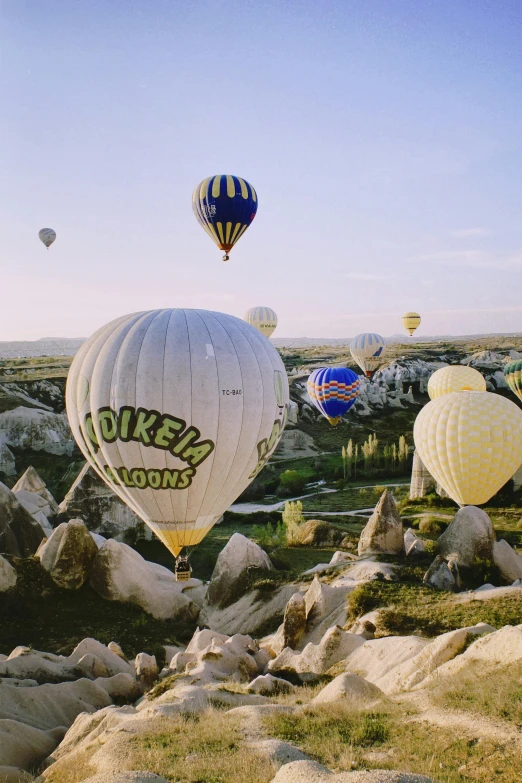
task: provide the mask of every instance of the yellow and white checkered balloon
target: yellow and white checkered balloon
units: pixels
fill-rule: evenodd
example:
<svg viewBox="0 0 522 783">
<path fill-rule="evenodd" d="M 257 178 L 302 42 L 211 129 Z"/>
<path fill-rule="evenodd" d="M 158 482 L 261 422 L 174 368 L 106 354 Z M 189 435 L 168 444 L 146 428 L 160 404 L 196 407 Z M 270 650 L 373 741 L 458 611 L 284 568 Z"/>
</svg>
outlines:
<svg viewBox="0 0 522 783">
<path fill-rule="evenodd" d="M 442 395 L 429 403 L 419 412 L 414 427 L 414 440 L 417 451 L 426 468 L 452 499 L 461 505 L 478 505 L 487 502 L 512 476 L 522 462 L 522 410 L 510 400 L 493 393 L 473 391 L 461 391 Z"/>
<path fill-rule="evenodd" d="M 433 399 L 446 394 L 465 390 L 470 391 L 486 391 L 486 383 L 482 374 L 473 368 L 461 365 L 452 365 L 437 370 L 430 378 L 428 384 L 428 393 L 431 399 Z"/>
</svg>

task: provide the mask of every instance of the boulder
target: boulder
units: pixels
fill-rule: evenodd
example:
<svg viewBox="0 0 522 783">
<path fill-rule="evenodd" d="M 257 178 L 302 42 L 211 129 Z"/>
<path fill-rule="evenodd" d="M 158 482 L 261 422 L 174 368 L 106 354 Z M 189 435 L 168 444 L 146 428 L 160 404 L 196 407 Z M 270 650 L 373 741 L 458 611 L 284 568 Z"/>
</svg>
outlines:
<svg viewBox="0 0 522 783">
<path fill-rule="evenodd" d="M 422 579 L 424 583 L 436 589 L 455 592 L 458 586 L 455 576 L 450 569 L 448 565 L 440 555 L 436 557 Z"/>
<path fill-rule="evenodd" d="M 319 644 L 308 643 L 301 653 L 286 648 L 268 664 L 268 672 L 275 674 L 285 674 L 295 675 L 303 682 L 316 680 L 337 662 L 347 658 L 356 649 L 366 641 L 363 637 L 343 631 L 340 627 L 334 626 L 325 633 Z"/>
<path fill-rule="evenodd" d="M 104 689 L 110 698 L 120 703 L 123 701 L 132 703 L 142 696 L 143 690 L 140 684 L 130 674 L 124 673 L 120 673 L 110 677 L 98 678 L 94 681 L 97 686 Z"/>
<path fill-rule="evenodd" d="M 145 560 L 132 548 L 110 538 L 97 552 L 92 563 L 90 578 L 90 584 L 99 595 L 107 600 L 129 602 L 137 604 L 157 619 L 177 619 L 184 622 L 195 622 L 199 614 L 199 607 L 186 596 L 183 591 L 188 586 L 202 584 L 199 580 L 192 579 L 185 582 L 177 582 L 173 573 L 163 567 Z"/>
<path fill-rule="evenodd" d="M 9 554 L 20 557 L 26 557 L 34 554 L 38 548 L 42 540 L 46 538 L 45 534 L 42 528 L 21 504 L 11 490 L 0 482 L 0 551 Z"/>
<path fill-rule="evenodd" d="M 346 671 L 338 676 L 322 689 L 312 701 L 312 704 L 323 704 L 338 701 L 345 701 L 355 708 L 371 708 L 375 706 L 384 698 L 383 692 L 377 687 L 360 676 Z"/>
<path fill-rule="evenodd" d="M 234 598 L 240 597 L 241 588 L 248 573 L 251 569 L 259 569 L 263 571 L 274 569 L 269 557 L 257 544 L 239 533 L 234 533 L 224 548 L 218 556 L 211 578 L 206 598 L 207 604 L 212 607 L 221 608 L 231 604 Z"/>
<path fill-rule="evenodd" d="M 69 657 L 65 660 L 70 664 L 78 664 L 84 656 L 91 655 L 102 661 L 107 670 L 109 676 L 113 676 L 120 673 L 125 673 L 134 676 L 134 668 L 124 659 L 118 654 L 114 652 L 97 640 L 92 638 L 85 638 L 77 645 Z"/>
<path fill-rule="evenodd" d="M 66 521 L 71 518 L 82 518 L 88 529 L 96 533 L 100 533 L 107 537 L 114 537 L 138 526 L 146 532 L 144 524 L 140 518 L 124 503 L 96 473 L 87 462 L 69 490 L 59 507 L 58 521 Z"/>
<path fill-rule="evenodd" d="M 29 466 L 25 472 L 11 490 L 15 493 L 22 491 L 38 495 L 49 507 L 52 514 L 58 513 L 58 505 L 53 496 L 46 487 L 45 483 L 33 467 Z M 50 516 L 50 514 L 45 515 Z"/>
<path fill-rule="evenodd" d="M 107 646 L 108 650 L 109 650 L 125 661 L 127 661 L 127 659 L 122 650 L 119 644 L 113 641 L 111 641 Z"/>
<path fill-rule="evenodd" d="M 283 679 L 275 677 L 269 673 L 267 674 L 258 676 L 248 685 L 247 689 L 250 693 L 254 693 L 266 696 L 276 695 L 280 693 L 289 693 L 294 687 L 287 681 Z"/>
<path fill-rule="evenodd" d="M 5 592 L 15 586 L 17 581 L 17 575 L 15 570 L 5 558 L 0 555 L 0 593 Z"/>
<path fill-rule="evenodd" d="M 325 547 L 330 548 L 340 546 L 346 534 L 327 522 L 320 520 L 307 520 L 299 525 L 294 535 L 294 542 L 300 545 L 310 547 Z"/>
<path fill-rule="evenodd" d="M 13 454 L 5 443 L 0 442 L 0 473 L 3 473 L 6 477 L 10 477 L 16 475 L 16 471 L 15 458 Z"/>
<path fill-rule="evenodd" d="M 155 656 L 141 652 L 136 656 L 134 665 L 138 682 L 145 688 L 150 688 L 158 677 L 159 673 L 159 668 L 157 664 Z"/>
<path fill-rule="evenodd" d="M 86 582 L 94 558 L 98 552 L 97 546 L 83 522 L 79 519 L 74 519 L 67 523 L 60 524 L 53 532 L 49 539 L 41 546 L 37 554 L 43 566 L 49 573 L 55 584 L 64 589 L 77 590 Z"/>
<path fill-rule="evenodd" d="M 41 451 L 56 455 L 72 455 L 75 448 L 75 444 L 65 412 L 58 414 L 51 411 L 20 406 L 14 409 L 0 413 L 0 440 L 12 447 L 24 450 Z"/>
<path fill-rule="evenodd" d="M 358 551 L 359 555 L 378 554 L 391 554 L 395 555 L 402 554 L 404 550 L 403 529 L 402 524 L 393 495 L 390 491 L 386 489 L 362 532 L 359 540 Z"/>
<path fill-rule="evenodd" d="M 499 570 L 504 580 L 510 584 L 522 577 L 522 557 L 516 553 L 508 543 L 503 539 L 493 544 L 493 561 Z"/>
<path fill-rule="evenodd" d="M 461 567 L 471 567 L 477 559 L 493 562 L 493 546 L 495 535 L 491 521 L 484 511 L 474 506 L 466 506 L 459 509 L 451 523 L 438 540 L 438 553 L 446 560 L 453 559 Z"/>
</svg>

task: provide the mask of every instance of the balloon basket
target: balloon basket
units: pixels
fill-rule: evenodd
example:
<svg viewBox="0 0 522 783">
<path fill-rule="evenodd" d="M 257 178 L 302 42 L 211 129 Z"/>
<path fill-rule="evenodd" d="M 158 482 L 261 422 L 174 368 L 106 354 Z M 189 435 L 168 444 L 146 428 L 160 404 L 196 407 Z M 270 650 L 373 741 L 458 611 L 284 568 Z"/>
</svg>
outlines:
<svg viewBox="0 0 522 783">
<path fill-rule="evenodd" d="M 178 558 L 176 562 L 175 571 L 175 577 L 176 581 L 187 581 L 191 579 L 192 569 L 189 562 L 184 558 Z"/>
</svg>

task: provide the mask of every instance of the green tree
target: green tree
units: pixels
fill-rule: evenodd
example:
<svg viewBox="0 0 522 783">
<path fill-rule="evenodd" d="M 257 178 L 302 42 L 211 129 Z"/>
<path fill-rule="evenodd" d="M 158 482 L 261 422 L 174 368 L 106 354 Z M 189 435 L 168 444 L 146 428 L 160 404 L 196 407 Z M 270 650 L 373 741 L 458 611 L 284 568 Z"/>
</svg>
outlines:
<svg viewBox="0 0 522 783">
<path fill-rule="evenodd" d="M 298 494 L 302 492 L 306 483 L 306 477 L 297 471 L 293 470 L 287 470 L 282 473 L 280 477 L 280 490 L 282 490 L 284 494 L 290 495 L 294 494 Z"/>
</svg>

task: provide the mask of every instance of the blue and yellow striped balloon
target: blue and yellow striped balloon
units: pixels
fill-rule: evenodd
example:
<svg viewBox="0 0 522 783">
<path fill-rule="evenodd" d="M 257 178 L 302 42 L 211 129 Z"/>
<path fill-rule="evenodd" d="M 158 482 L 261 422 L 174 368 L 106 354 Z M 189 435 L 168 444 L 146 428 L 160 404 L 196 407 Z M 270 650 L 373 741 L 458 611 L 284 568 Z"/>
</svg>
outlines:
<svg viewBox="0 0 522 783">
<path fill-rule="evenodd" d="M 333 426 L 337 425 L 342 417 L 354 404 L 359 392 L 360 381 L 357 375 L 349 368 L 329 367 L 315 370 L 309 377 L 307 383 L 307 391 L 310 398 L 315 405 Z"/>
<path fill-rule="evenodd" d="M 198 221 L 220 249 L 225 251 L 224 261 L 230 260 L 228 254 L 252 222 L 257 212 L 258 202 L 256 191 L 247 181 L 239 177 L 230 175 L 217 175 L 204 179 L 193 191 L 193 211 Z"/>
</svg>

